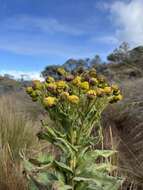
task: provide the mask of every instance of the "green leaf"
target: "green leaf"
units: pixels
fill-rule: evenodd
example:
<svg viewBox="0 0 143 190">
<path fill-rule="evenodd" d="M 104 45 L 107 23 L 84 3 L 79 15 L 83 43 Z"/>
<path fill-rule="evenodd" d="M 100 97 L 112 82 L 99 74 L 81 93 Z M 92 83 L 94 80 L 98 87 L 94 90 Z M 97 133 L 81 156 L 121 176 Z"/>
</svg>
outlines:
<svg viewBox="0 0 143 190">
<path fill-rule="evenodd" d="M 100 171 L 105 172 L 111 172 L 117 169 L 117 167 L 112 165 L 113 164 L 107 163 L 101 163 L 99 164 L 95 164 L 95 170 L 99 171 L 102 172 Z"/>
<path fill-rule="evenodd" d="M 29 161 L 33 164 L 38 166 L 45 165 L 46 165 L 53 162 L 54 158 L 52 155 L 48 154 L 45 154 L 41 153 L 39 154 L 37 159 L 30 158 Z"/>
<path fill-rule="evenodd" d="M 82 159 L 88 150 L 89 148 L 89 146 L 88 146 L 84 148 L 80 151 L 79 150 L 79 154 L 78 158 Z"/>
<path fill-rule="evenodd" d="M 24 168 L 25 170 L 29 172 L 33 170 L 34 169 L 34 165 L 32 163 L 25 159 L 23 162 Z"/>
<path fill-rule="evenodd" d="M 66 134 L 63 134 L 59 131 L 54 128 L 53 129 L 57 136 L 61 138 L 65 138 L 66 136 Z"/>
<path fill-rule="evenodd" d="M 39 189 L 32 180 L 30 180 L 28 185 L 28 189 L 31 190 L 39 190 Z"/>
<path fill-rule="evenodd" d="M 97 157 L 102 157 L 107 158 L 115 154 L 116 152 L 117 154 L 117 151 L 109 150 L 93 150 L 89 152 L 89 154 L 90 154 L 94 157 L 99 158 Z M 88 153 L 87 153 L 87 154 L 88 154 Z"/>
<path fill-rule="evenodd" d="M 30 190 L 42 190 L 40 189 L 45 190 L 51 190 L 51 185 L 53 182 L 53 181 L 57 180 L 56 176 L 55 176 L 51 173 L 45 172 L 41 172 L 43 173 L 38 173 L 34 176 L 35 175 L 30 175 L 31 183 Z"/>
<path fill-rule="evenodd" d="M 63 149 L 61 150 L 64 150 L 64 146 L 66 149 L 66 151 L 64 151 L 66 154 L 74 155 L 76 151 L 77 153 L 78 149 L 69 143 L 66 139 L 62 138 L 56 138 L 56 142 L 57 140 L 56 145 L 58 146 Z"/>
<path fill-rule="evenodd" d="M 73 173 L 72 169 L 70 167 L 63 163 L 62 162 L 54 161 L 55 165 L 60 169 L 63 171 L 71 173 Z"/>
<path fill-rule="evenodd" d="M 78 149 L 70 143 L 64 138 L 63 138 L 62 134 L 57 132 L 57 130 L 55 133 L 55 129 L 48 127 L 46 127 L 47 131 L 44 131 L 40 133 L 39 134 L 40 139 L 43 139 L 48 141 L 53 144 L 57 146 L 66 154 L 73 155 L 76 151 L 77 153 Z M 60 136 L 62 137 L 59 137 Z"/>
<path fill-rule="evenodd" d="M 55 181 L 52 186 L 52 189 L 59 190 L 72 190 L 73 189 L 72 186 L 64 184 L 62 181 Z"/>
<path fill-rule="evenodd" d="M 55 136 L 56 135 L 58 137 L 63 138 L 67 137 L 65 136 L 67 135 L 63 134 L 54 127 L 50 129 L 54 130 L 53 131 Z M 51 128 L 47 125 L 45 125 L 43 126 L 47 129 Z"/>
<path fill-rule="evenodd" d="M 53 143 L 53 141 L 54 143 L 53 138 L 50 137 L 48 133 L 44 131 L 40 131 L 37 135 L 37 137 L 41 140 L 45 140 L 51 143 Z"/>
<path fill-rule="evenodd" d="M 98 190 L 96 189 L 103 190 L 118 190 L 119 186 L 121 185 L 121 181 L 116 179 L 116 178 L 111 177 L 107 175 L 101 174 L 97 173 L 99 174 L 94 178 L 82 177 L 75 177 L 74 180 L 75 181 L 79 183 L 81 182 L 82 183 L 88 184 L 88 187 L 90 187 L 86 189 L 88 189 L 91 190 L 89 189 Z"/>
<path fill-rule="evenodd" d="M 51 137 L 51 138 L 55 139 L 57 136 L 53 129 L 53 128 L 47 126 L 46 130 L 47 129 L 46 133 L 47 132 Z"/>
<path fill-rule="evenodd" d="M 95 180 L 91 178 L 79 177 L 74 177 L 73 180 L 77 182 L 92 182 L 93 181 L 94 183 Z"/>
</svg>

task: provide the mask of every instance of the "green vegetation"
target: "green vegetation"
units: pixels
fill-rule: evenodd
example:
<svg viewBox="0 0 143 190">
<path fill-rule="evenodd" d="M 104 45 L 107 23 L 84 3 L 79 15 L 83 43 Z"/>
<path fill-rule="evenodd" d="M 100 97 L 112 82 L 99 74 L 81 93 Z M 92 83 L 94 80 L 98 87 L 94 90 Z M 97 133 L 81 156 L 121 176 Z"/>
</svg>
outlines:
<svg viewBox="0 0 143 190">
<path fill-rule="evenodd" d="M 51 127 L 46 123 L 42 122 L 43 129 L 38 134 L 39 139 L 45 140 L 51 143 L 60 150 L 59 158 L 54 158 L 51 153 L 48 157 L 47 155 L 48 160 L 42 161 L 38 159 L 28 164 L 24 157 L 28 176 L 35 185 L 35 189 L 39 189 L 40 186 L 48 190 L 56 188 L 58 190 L 64 190 L 68 189 L 75 190 L 82 190 L 83 188 L 87 190 L 117 190 L 121 184 L 119 180 L 110 174 L 116 169 L 109 161 L 115 153 L 113 150 L 95 149 L 93 147 L 98 145 L 103 142 L 102 128 L 100 124 L 101 116 L 102 113 L 109 103 L 113 103 L 123 99 L 118 86 L 114 85 L 110 86 L 103 76 L 98 76 L 95 69 L 87 70 L 79 75 L 76 74 L 75 76 L 61 68 L 58 68 L 54 75 L 59 75 L 60 80 L 55 80 L 54 78 L 49 76 L 43 84 L 39 81 L 34 81 L 32 87 L 27 87 L 27 93 L 31 96 L 33 101 L 39 100 L 44 107 L 46 109 L 53 124 Z M 96 136 L 91 135 L 94 127 L 96 130 Z M 37 169 L 37 162 L 39 166 Z M 34 188 L 33 184 L 31 189 Z"/>
</svg>

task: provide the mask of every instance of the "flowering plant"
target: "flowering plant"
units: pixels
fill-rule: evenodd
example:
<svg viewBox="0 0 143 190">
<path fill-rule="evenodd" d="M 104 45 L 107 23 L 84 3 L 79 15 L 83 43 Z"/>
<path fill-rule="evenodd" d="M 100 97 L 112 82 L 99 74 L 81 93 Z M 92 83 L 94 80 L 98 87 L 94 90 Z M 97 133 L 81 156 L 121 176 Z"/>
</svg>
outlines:
<svg viewBox="0 0 143 190">
<path fill-rule="evenodd" d="M 46 156 L 46 160 L 38 159 L 36 162 L 31 160 L 31 166 L 32 170 L 29 171 L 28 175 L 37 189 L 44 188 L 49 190 L 53 189 L 60 190 L 117 190 L 120 184 L 116 178 L 109 176 L 109 173 L 116 168 L 108 163 L 108 159 L 116 152 L 111 150 L 103 150 L 93 149 L 93 146 L 99 144 L 102 139 L 102 129 L 100 124 L 101 114 L 108 104 L 116 102 L 122 99 L 118 86 L 109 84 L 103 76 L 97 74 L 95 69 L 88 70 L 82 73 L 75 75 L 65 71 L 63 68 L 58 68 L 56 75 L 56 79 L 50 76 L 42 83 L 39 81 L 33 81 L 33 85 L 27 88 L 27 93 L 31 96 L 33 101 L 40 101 L 48 113 L 50 118 L 54 125 L 53 128 L 46 123 L 42 122 L 42 130 L 38 133 L 38 137 L 51 143 L 58 148 L 60 152 L 58 158 L 51 156 Z M 96 135 L 92 137 L 92 131 L 94 127 L 96 130 Z M 35 163 L 39 164 L 35 171 L 34 169 Z"/>
</svg>

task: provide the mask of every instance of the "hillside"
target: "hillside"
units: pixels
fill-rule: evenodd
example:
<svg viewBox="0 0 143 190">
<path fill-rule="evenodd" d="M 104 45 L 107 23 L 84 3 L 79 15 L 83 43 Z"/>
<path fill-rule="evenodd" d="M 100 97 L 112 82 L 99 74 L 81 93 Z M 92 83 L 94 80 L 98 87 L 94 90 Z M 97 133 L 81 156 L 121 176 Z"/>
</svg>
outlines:
<svg viewBox="0 0 143 190">
<path fill-rule="evenodd" d="M 105 113 L 104 118 L 104 126 L 112 126 L 114 137 L 116 140 L 117 146 L 119 150 L 120 154 L 120 166 L 122 170 L 135 180 L 136 179 L 139 183 L 143 183 L 141 182 L 143 175 L 143 170 L 142 166 L 143 158 L 143 95 L 142 91 L 143 87 L 143 47 L 139 47 L 132 50 L 132 54 L 131 60 L 133 61 L 128 62 L 124 62 L 119 64 L 111 63 L 104 68 L 101 72 L 113 81 L 116 81 L 119 85 L 121 87 L 124 98 L 122 102 L 113 106 L 108 107 Z M 138 189 L 142 189 L 143 187 L 139 185 Z"/>
<path fill-rule="evenodd" d="M 13 92 L 21 89 L 22 87 L 21 83 L 17 81 L 16 81 L 13 79 L 7 78 L 9 77 L 4 77 L 0 76 L 0 94 L 6 93 L 9 92 Z"/>
</svg>

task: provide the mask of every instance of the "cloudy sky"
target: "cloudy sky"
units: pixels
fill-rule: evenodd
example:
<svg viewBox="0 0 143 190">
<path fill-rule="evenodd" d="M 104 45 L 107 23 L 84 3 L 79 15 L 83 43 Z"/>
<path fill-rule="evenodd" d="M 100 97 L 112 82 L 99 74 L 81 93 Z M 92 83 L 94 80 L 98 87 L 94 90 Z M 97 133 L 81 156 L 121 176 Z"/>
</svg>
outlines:
<svg viewBox="0 0 143 190">
<path fill-rule="evenodd" d="M 62 64 L 69 58 L 81 58 L 92 57 L 96 54 L 99 54 L 104 60 L 109 52 L 110 52 L 122 42 L 125 41 L 129 42 L 131 46 L 142 45 L 143 43 L 143 0 L 66 0 L 0 0 L 0 73 L 9 73 L 18 76 L 22 73 L 26 73 L 31 76 L 38 77 L 40 72 L 46 65 L 53 64 Z"/>
</svg>

